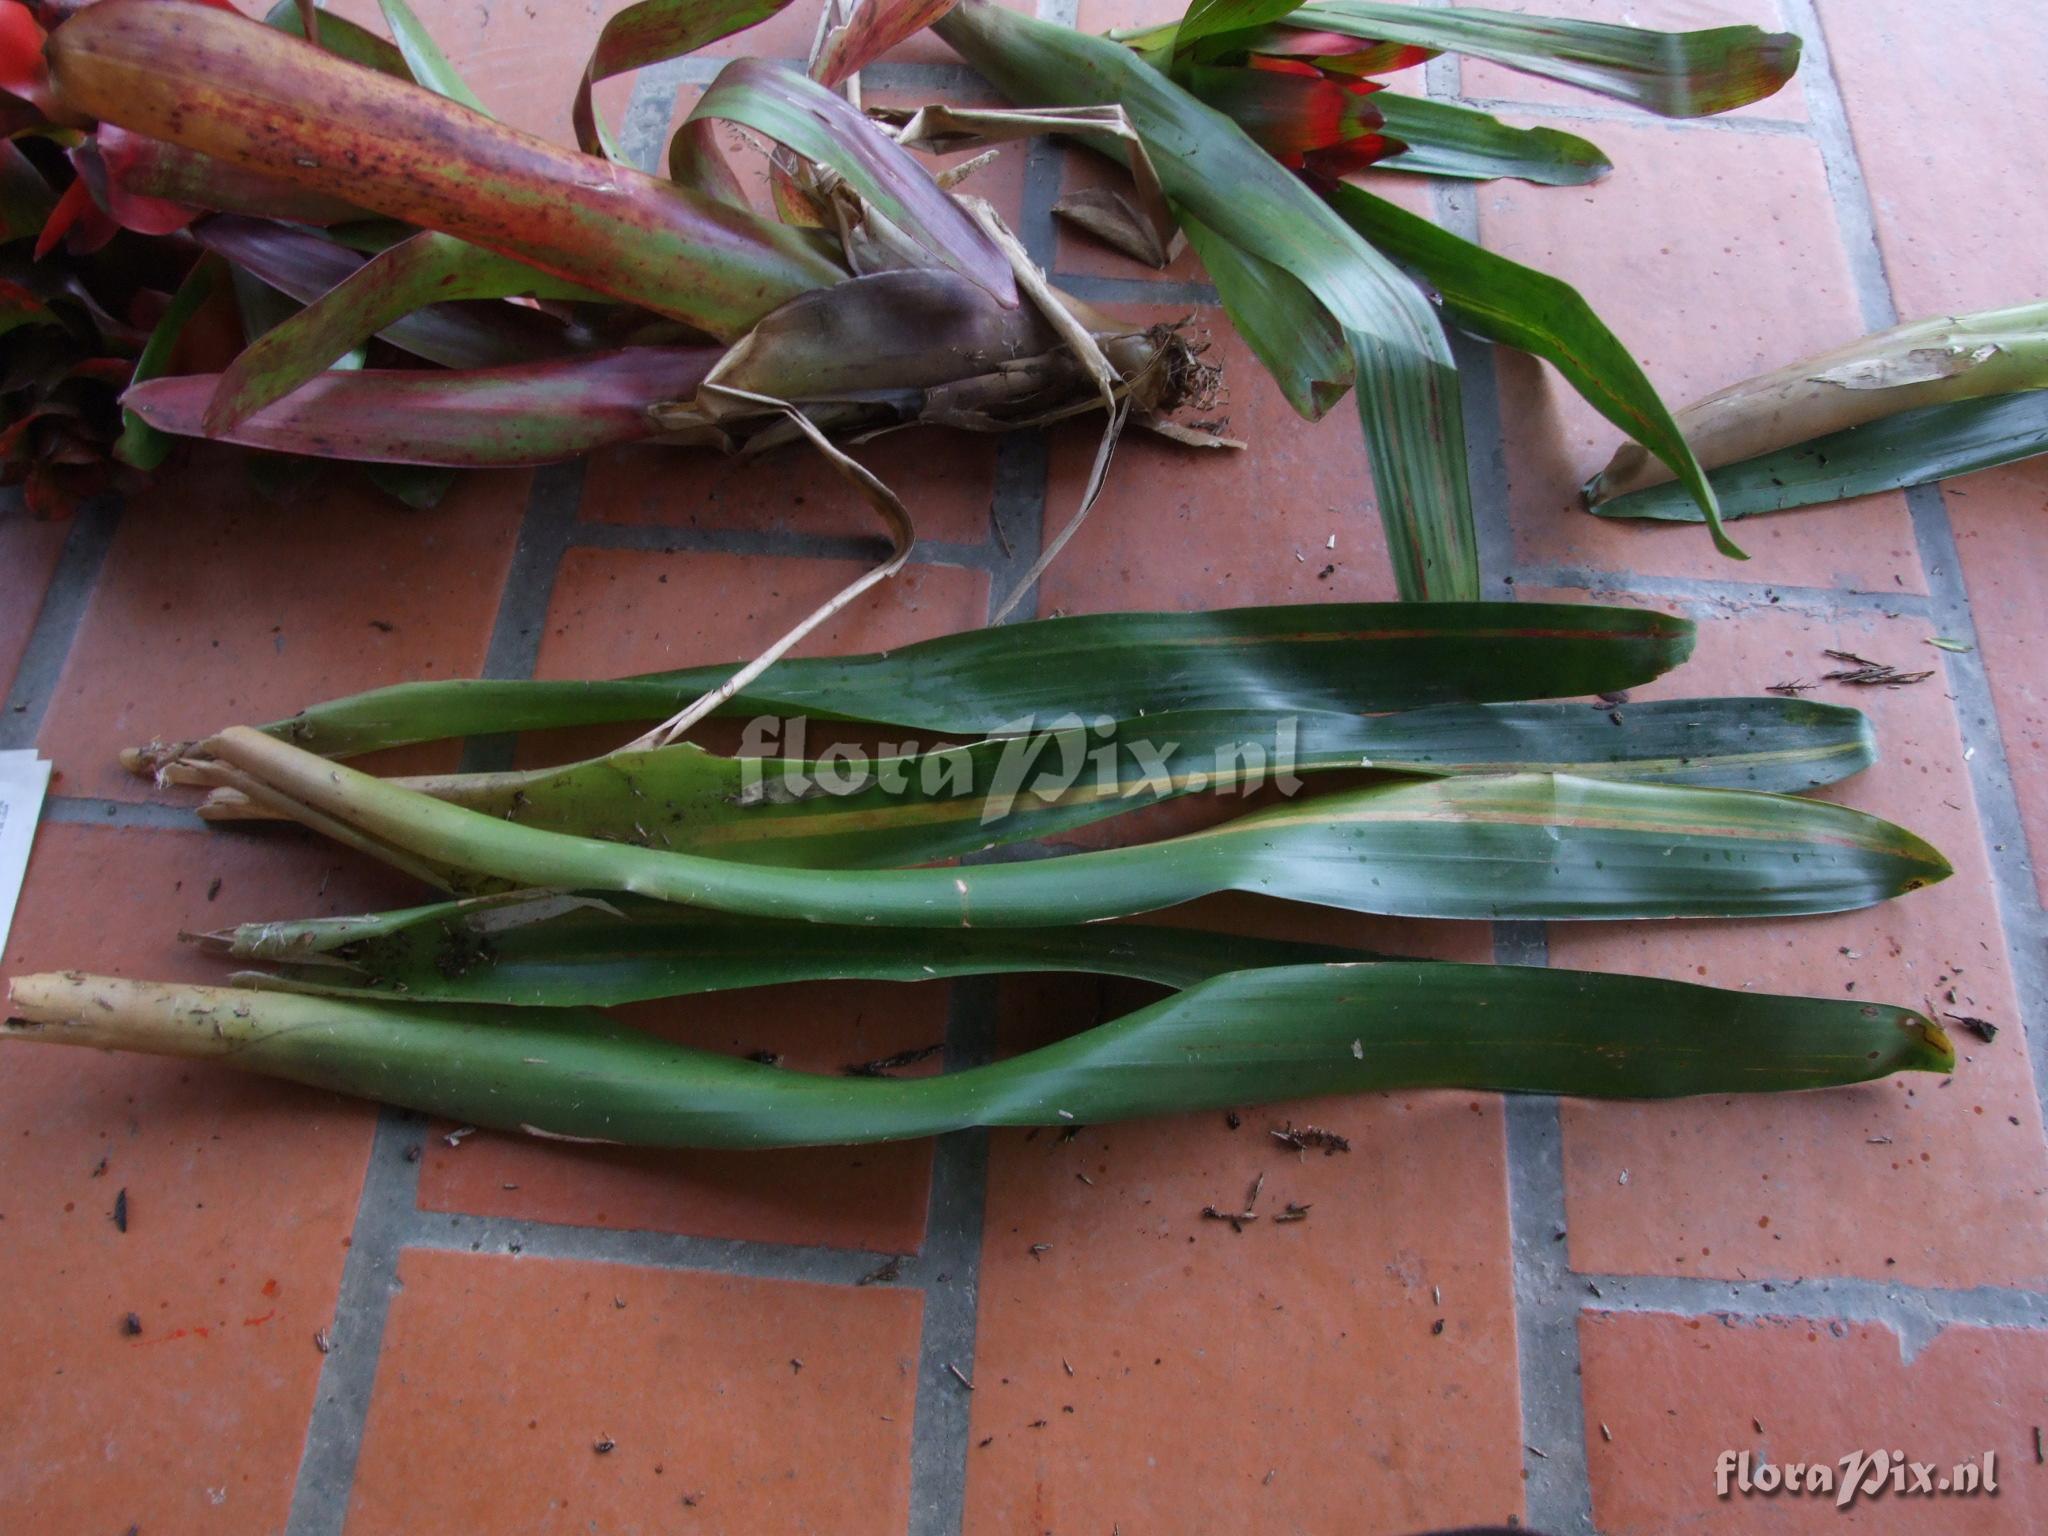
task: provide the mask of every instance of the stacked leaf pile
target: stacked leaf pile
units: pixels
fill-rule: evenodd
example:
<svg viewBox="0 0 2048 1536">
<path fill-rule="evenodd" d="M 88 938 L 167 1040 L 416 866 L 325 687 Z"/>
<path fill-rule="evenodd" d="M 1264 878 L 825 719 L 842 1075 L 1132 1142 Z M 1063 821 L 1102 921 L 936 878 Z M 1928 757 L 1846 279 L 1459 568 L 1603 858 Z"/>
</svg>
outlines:
<svg viewBox="0 0 2048 1536">
<path fill-rule="evenodd" d="M 132 753 L 130 766 L 207 789 L 213 820 L 292 819 L 417 877 L 448 900 L 386 915 L 247 925 L 206 942 L 261 969 L 228 988 L 157 984 L 65 973 L 17 980 L 9 1029 L 18 1038 L 196 1056 L 492 1126 L 617 1143 L 749 1147 L 897 1138 L 974 1125 L 1060 1124 L 1326 1093 L 1419 1086 L 1647 1097 L 1820 1087 L 1955 1064 L 1941 1029 L 1912 1010 L 1857 1000 L 1775 997 L 1631 977 L 1391 958 L 1327 945 L 1122 921 L 1230 890 L 1320 909 L 1451 919 L 1790 917 L 1867 906 L 1947 877 L 1940 854 L 1898 826 L 1797 792 L 1844 779 L 1874 759 L 1867 723 L 1856 710 L 1784 697 L 1587 706 L 1676 667 L 1693 643 L 1688 622 L 1634 609 L 1526 603 L 1316 606 L 1057 619 L 948 637 L 883 655 L 790 660 L 717 698 L 724 713 L 805 718 L 815 741 L 848 726 L 886 727 L 949 744 L 864 761 L 727 758 L 654 729 L 611 754 L 558 766 L 401 780 L 360 773 L 340 759 L 442 736 L 642 722 L 672 714 L 732 671 L 716 667 L 599 683 L 487 682 L 402 685 L 311 708 L 285 721 Z M 899 980 L 1036 970 L 1116 973 L 1170 989 L 1163 1001 L 1020 1057 L 927 1078 L 822 1077 L 667 1044 L 602 1012 L 624 1002 L 807 979 Z M 1151 841 L 1024 859 L 990 851 L 1200 790 L 1237 815 Z M 1279 791 L 1247 810 L 1238 795 L 1268 782 Z"/>
</svg>

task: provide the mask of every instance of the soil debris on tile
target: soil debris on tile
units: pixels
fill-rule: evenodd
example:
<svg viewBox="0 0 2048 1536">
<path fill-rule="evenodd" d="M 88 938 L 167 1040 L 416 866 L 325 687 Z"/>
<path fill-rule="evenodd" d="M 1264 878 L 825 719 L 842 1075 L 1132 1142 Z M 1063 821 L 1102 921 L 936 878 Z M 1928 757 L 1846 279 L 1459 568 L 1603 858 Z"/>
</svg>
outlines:
<svg viewBox="0 0 2048 1536">
<path fill-rule="evenodd" d="M 616 1449 L 617 1445 L 616 1441 L 607 1434 L 602 1434 L 593 1442 L 592 1449 L 597 1455 L 608 1455 Z"/>
<path fill-rule="evenodd" d="M 1351 1142 L 1346 1136 L 1315 1125 L 1294 1126 L 1291 1122 L 1283 1127 L 1269 1130 L 1269 1137 L 1298 1152 L 1305 1152 L 1310 1149 L 1319 1149 L 1327 1156 L 1351 1151 Z"/>
<path fill-rule="evenodd" d="M 1980 1017 L 1949 1012 L 1945 1012 L 1944 1017 L 1957 1026 L 1967 1030 L 1985 1043 L 1990 1043 L 1994 1041 L 1999 1031 L 1999 1026 Z"/>
<path fill-rule="evenodd" d="M 872 1270 L 858 1278 L 855 1282 L 856 1286 L 865 1286 L 888 1283 L 892 1283 L 900 1277 L 903 1260 L 903 1255 L 892 1256 Z"/>
<path fill-rule="evenodd" d="M 1844 667 L 1823 674 L 1823 680 L 1861 686 L 1899 687 L 1921 682 L 1935 674 L 1932 669 L 1910 672 L 1903 672 L 1887 663 L 1879 662 L 1852 652 L 1828 649 L 1823 652 L 1829 659 L 1849 664 Z"/>
<path fill-rule="evenodd" d="M 854 1077 L 885 1077 L 897 1070 L 923 1062 L 939 1054 L 945 1047 L 941 1041 L 900 1051 L 888 1056 L 864 1062 L 845 1065 L 842 1069 L 843 1075 Z"/>
<path fill-rule="evenodd" d="M 121 1328 L 123 1334 L 130 1337 L 139 1336 L 143 1331 L 143 1325 L 138 1314 L 131 1311 L 124 1316 Z"/>
<path fill-rule="evenodd" d="M 129 1208 L 128 1191 L 124 1186 L 118 1192 L 113 1205 L 111 1219 L 117 1231 L 123 1234 L 127 1233 L 129 1226 Z"/>
</svg>

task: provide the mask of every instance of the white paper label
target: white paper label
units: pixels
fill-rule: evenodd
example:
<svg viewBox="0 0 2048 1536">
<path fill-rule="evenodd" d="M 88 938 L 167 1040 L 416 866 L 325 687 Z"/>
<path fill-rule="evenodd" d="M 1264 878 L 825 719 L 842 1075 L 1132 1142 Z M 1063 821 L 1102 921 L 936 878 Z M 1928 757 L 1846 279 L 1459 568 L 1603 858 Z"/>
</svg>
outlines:
<svg viewBox="0 0 2048 1536">
<path fill-rule="evenodd" d="M 50 775 L 51 764 L 39 759 L 32 749 L 0 751 L 0 955 L 4 955 L 11 923 L 25 877 L 31 847 Z"/>
</svg>

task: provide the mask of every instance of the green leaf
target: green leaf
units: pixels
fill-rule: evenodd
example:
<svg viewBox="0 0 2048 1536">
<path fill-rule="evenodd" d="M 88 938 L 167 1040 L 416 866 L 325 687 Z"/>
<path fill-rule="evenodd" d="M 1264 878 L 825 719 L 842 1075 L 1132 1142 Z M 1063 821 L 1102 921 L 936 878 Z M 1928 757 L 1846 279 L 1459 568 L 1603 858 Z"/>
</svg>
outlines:
<svg viewBox="0 0 2048 1536">
<path fill-rule="evenodd" d="M 1775 94 L 1797 69 L 1801 45 L 1797 36 L 1738 26 L 1679 32 L 1479 10 L 1449 9 L 1358 0 L 1317 0 L 1288 14 L 1287 25 L 1463 54 L 1601 94 L 1667 117 L 1688 118 L 1728 111 Z"/>
<path fill-rule="evenodd" d="M 1243 253 L 1245 271 L 1279 268 L 1301 284 L 1342 332 L 1356 368 L 1357 396 L 1380 510 L 1400 591 L 1405 599 L 1460 600 L 1479 596 L 1477 540 L 1470 507 L 1460 398 L 1450 350 L 1430 306 L 1412 283 L 1231 122 L 1120 46 L 1019 15 L 990 0 L 965 0 L 934 29 L 1014 102 L 1072 106 L 1121 104 L 1146 147 L 1177 217 L 1193 220 Z M 1282 357 L 1299 336 L 1273 328 L 1275 282 L 1259 282 L 1261 303 L 1231 317 L 1262 362 Z M 1294 408 L 1313 417 L 1326 392 L 1291 393 Z M 1275 376 L 1286 386 L 1295 370 L 1284 367 Z"/>
<path fill-rule="evenodd" d="M 317 377 L 344 353 L 434 304 L 457 300 L 498 299 L 520 294 L 572 300 L 599 298 L 584 288 L 527 265 L 444 234 L 423 231 L 382 251 L 253 343 L 224 372 L 202 423 L 208 435 L 224 436 L 259 411 Z"/>
<path fill-rule="evenodd" d="M 777 866 L 874 867 L 925 863 L 1102 821 L 1144 805 L 1186 794 L 1244 794 L 1275 783 L 1288 790 L 1312 775 L 1372 770 L 1407 775 L 1561 772 L 1648 782 L 1790 791 L 1808 790 L 1859 771 L 1876 758 L 1868 723 L 1856 710 L 1785 698 L 1763 697 L 1588 708 L 1579 703 L 1449 706 L 1384 715 L 1210 711 L 1153 714 L 1112 724 L 1067 715 L 1027 733 L 908 756 L 867 753 L 822 764 L 801 758 L 726 758 L 690 745 L 617 753 L 564 767 L 404 780 L 405 786 L 502 820 L 569 834 Z M 783 750 L 804 753 L 808 733 L 790 738 Z"/>
<path fill-rule="evenodd" d="M 1290 0 L 1193 0 L 1175 31 L 1176 50 L 1185 52 L 1201 39 L 1221 34 L 1260 27 L 1285 17 L 1294 7 Z"/>
<path fill-rule="evenodd" d="M 581 149 L 587 154 L 603 154 L 615 161 L 622 158 L 608 128 L 596 112 L 593 93 L 597 81 L 687 54 L 754 25 L 780 12 L 789 0 L 639 0 L 609 17 L 588 62 L 572 106 L 572 122 Z"/>
<path fill-rule="evenodd" d="M 397 79 L 413 81 L 414 77 L 405 57 L 393 43 L 330 10 L 321 10 L 318 23 L 319 47 L 339 57 Z M 264 25 L 304 40 L 304 20 L 298 0 L 276 0 L 264 18 Z"/>
<path fill-rule="evenodd" d="M 1403 152 L 1375 162 L 1373 169 L 1472 179 L 1514 178 L 1540 184 L 1564 186 L 1589 184 L 1602 178 L 1613 168 L 1599 148 L 1581 137 L 1549 128 L 1518 129 L 1475 109 L 1384 91 L 1373 96 L 1386 134 L 1407 146 Z"/>
<path fill-rule="evenodd" d="M 529 1006 L 600 1006 L 804 980 L 879 980 L 913 982 L 962 976 L 1047 971 L 1117 975 L 1181 989 L 1232 970 L 1380 958 L 1342 947 L 1129 923 L 1034 929 L 881 929 L 736 918 L 629 898 L 520 893 L 509 898 L 476 898 L 369 916 L 246 925 L 205 940 L 220 954 L 282 967 L 257 983 L 343 994 L 400 995 L 408 1001 L 496 1002 Z"/>
<path fill-rule="evenodd" d="M 1745 792 L 1649 786 L 1543 774 L 1425 780 L 1319 796 L 1161 842 L 1017 864 L 866 871 L 774 868 L 597 841 L 502 822 L 356 772 L 242 726 L 210 739 L 203 748 L 275 809 L 462 894 L 513 886 L 622 891 L 737 914 L 898 927 L 1036 926 L 1135 915 L 1232 889 L 1364 913 L 1491 920 L 1793 915 L 1859 908 L 1947 878 L 1949 866 L 1922 840 L 1872 816 L 1823 802 Z"/>
<path fill-rule="evenodd" d="M 381 11 L 412 77 L 417 83 L 485 117 L 493 116 L 458 73 L 405 0 L 378 0 Z M 324 43 L 325 25 L 324 20 L 321 26 Z"/>
<path fill-rule="evenodd" d="M 582 1010 L 373 1003 L 277 992 L 146 983 L 73 974 L 17 978 L 5 1030 L 16 1039 L 219 1059 L 245 1070 L 388 1102 L 466 1123 L 553 1137 L 658 1146 L 755 1148 L 907 1139 L 975 1126 L 1082 1124 L 1329 1094 L 1434 1088 L 1632 1098 L 1798 1090 L 1873 1080 L 1898 1071 L 1952 1072 L 1955 1052 L 1940 1028 L 1912 1010 L 1847 1000 L 1778 997 L 1637 977 L 1436 962 L 1278 967 L 1223 975 L 1117 1020 L 999 1063 L 923 1079 L 812 1075 L 675 1045 Z"/>
<path fill-rule="evenodd" d="M 984 735 L 1024 717 L 1067 713 L 1125 719 L 1164 710 L 1384 711 L 1440 704 L 1592 694 L 1633 687 L 1676 667 L 1692 652 L 1692 621 L 1641 609 L 1587 604 L 1475 603 L 1454 605 L 1310 604 L 1183 613 L 1118 613 L 1048 619 L 940 637 L 883 653 L 825 658 L 786 657 L 728 702 L 726 715 L 773 713 L 853 720 L 945 735 Z M 732 674 L 733 663 L 611 681 L 460 681 L 396 685 L 317 705 L 265 729 L 312 751 L 345 757 L 422 740 L 578 725 L 627 724 L 665 719 Z"/>
<path fill-rule="evenodd" d="M 1550 362 L 1590 405 L 1652 451 L 1675 472 L 1703 512 L 1721 552 L 1733 558 L 1747 558 L 1721 528 L 1713 489 L 1667 408 L 1630 353 L 1569 284 L 1493 253 L 1357 187 L 1338 183 L 1325 189 L 1332 206 L 1362 235 L 1437 288 L 1457 322 L 1490 339 L 1525 350 Z"/>
<path fill-rule="evenodd" d="M 1835 502 L 1975 472 L 2048 452 L 2048 390 L 2034 390 L 1919 407 L 1711 471 L 1708 477 L 1720 501 L 1722 516 L 1733 519 Z M 1697 521 L 1700 513 L 1678 486 L 1664 482 L 1592 506 L 1601 517 Z"/>
<path fill-rule="evenodd" d="M 182 332 L 227 275 L 227 266 L 219 256 L 208 253 L 195 263 L 175 293 L 139 355 L 129 387 L 160 377 L 169 366 Z M 159 466 L 173 447 L 172 436 L 149 425 L 137 413 L 123 406 L 123 430 L 112 451 L 116 459 L 146 472 Z"/>
</svg>

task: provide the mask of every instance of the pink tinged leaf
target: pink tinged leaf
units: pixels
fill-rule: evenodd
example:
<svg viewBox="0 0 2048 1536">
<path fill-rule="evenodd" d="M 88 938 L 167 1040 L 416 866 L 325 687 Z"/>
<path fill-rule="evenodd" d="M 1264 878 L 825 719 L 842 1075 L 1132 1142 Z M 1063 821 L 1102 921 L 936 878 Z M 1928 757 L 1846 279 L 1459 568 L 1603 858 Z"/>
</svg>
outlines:
<svg viewBox="0 0 2048 1536">
<path fill-rule="evenodd" d="M 619 158 L 596 111 L 592 93 L 598 81 L 687 54 L 776 15 L 790 0 L 641 0 L 614 15 L 605 26 L 587 64 L 572 106 L 572 122 L 580 148 L 586 153 Z"/>
<path fill-rule="evenodd" d="M 48 71 L 43 52 L 46 34 L 26 5 L 16 0 L 0 0 L 0 89 L 29 103 L 45 116 L 55 116 Z"/>
<path fill-rule="evenodd" d="M 102 248 L 119 232 L 119 226 L 93 202 L 88 185 L 83 177 L 74 177 L 72 183 L 59 198 L 36 242 L 32 257 L 39 262 L 62 240 L 73 254 L 89 254 Z"/>
<path fill-rule="evenodd" d="M 472 369 L 545 359 L 573 348 L 562 322 L 533 308 L 506 304 L 453 303 L 428 304 L 379 329 L 377 335 L 414 355 L 450 368 Z M 194 227 L 199 242 L 293 299 L 310 306 L 364 266 L 365 256 L 334 241 L 280 224 L 219 215 Z"/>
<path fill-rule="evenodd" d="M 701 195 L 739 208 L 750 208 L 751 204 L 737 174 L 717 142 L 716 123 L 706 119 L 686 120 L 671 138 L 668 154 L 668 171 L 672 181 Z"/>
<path fill-rule="evenodd" d="M 1381 116 L 1369 98 L 1380 87 L 1374 82 L 1326 79 L 1310 65 L 1299 69 L 1197 67 L 1189 71 L 1188 86 L 1199 99 L 1227 116 L 1285 165 L 1299 166 L 1303 154 L 1356 140 L 1381 126 Z"/>
<path fill-rule="evenodd" d="M 188 149 L 102 122 L 93 138 L 108 177 L 109 196 L 145 198 L 222 212 L 248 214 L 320 226 L 367 218 L 364 211 L 343 200 L 311 192 L 288 181 L 232 165 Z"/>
<path fill-rule="evenodd" d="M 835 86 L 896 45 L 928 27 L 950 12 L 959 0 L 855 0 L 846 21 L 829 32 L 811 68 L 812 76 L 827 86 Z"/>
<path fill-rule="evenodd" d="M 462 468 L 531 466 L 572 459 L 602 448 L 647 439 L 659 430 L 647 411 L 655 403 L 693 398 L 722 348 L 631 348 L 501 368 L 464 371 L 349 370 L 328 372 L 241 423 L 224 440 L 253 448 L 328 458 Z M 151 426 L 180 436 L 204 436 L 202 418 L 221 376 L 208 374 L 156 379 L 130 389 L 122 403 Z"/>
<path fill-rule="evenodd" d="M 87 184 L 96 204 L 122 228 L 144 236 L 164 236 L 185 228 L 202 211 L 184 203 L 133 193 L 112 179 L 96 146 L 89 141 L 67 152 L 78 178 Z"/>
<path fill-rule="evenodd" d="M 979 284 L 1006 306 L 1019 302 L 1016 283 L 1007 258 L 921 163 L 842 97 L 782 63 L 741 58 L 726 66 L 692 111 L 692 119 L 724 119 L 752 129 L 807 160 L 837 172 L 856 193 L 932 257 Z"/>
<path fill-rule="evenodd" d="M 1246 48 L 1254 56 L 1313 59 L 1320 67 L 1339 73 L 1357 76 L 1394 72 L 1419 65 L 1439 56 L 1439 50 L 1396 42 L 1377 42 L 1340 33 L 1273 25 L 1246 39 Z"/>
</svg>

